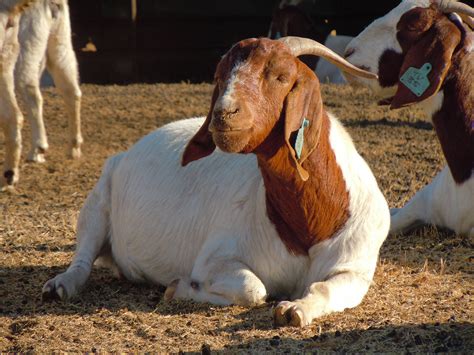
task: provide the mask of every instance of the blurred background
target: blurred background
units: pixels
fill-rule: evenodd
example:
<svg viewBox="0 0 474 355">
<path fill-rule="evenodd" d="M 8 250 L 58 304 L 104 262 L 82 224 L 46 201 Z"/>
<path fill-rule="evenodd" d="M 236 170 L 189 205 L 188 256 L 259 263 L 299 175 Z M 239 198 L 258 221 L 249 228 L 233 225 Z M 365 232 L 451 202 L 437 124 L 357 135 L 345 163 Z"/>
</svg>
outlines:
<svg viewBox="0 0 474 355">
<path fill-rule="evenodd" d="M 137 82 L 174 82 L 185 81 L 194 82 L 211 81 L 217 61 L 234 43 L 244 38 L 268 36 L 273 13 L 283 6 L 294 6 L 306 14 L 314 30 L 325 33 L 335 29 L 338 35 L 346 35 L 355 36 L 374 19 L 384 14 L 397 5 L 400 0 L 361 0 L 357 1 L 341 0 L 144 0 L 69 0 L 73 35 L 73 41 L 80 68 L 81 82 L 88 83 L 110 84 L 114 83 L 121 84 Z"/>
</svg>

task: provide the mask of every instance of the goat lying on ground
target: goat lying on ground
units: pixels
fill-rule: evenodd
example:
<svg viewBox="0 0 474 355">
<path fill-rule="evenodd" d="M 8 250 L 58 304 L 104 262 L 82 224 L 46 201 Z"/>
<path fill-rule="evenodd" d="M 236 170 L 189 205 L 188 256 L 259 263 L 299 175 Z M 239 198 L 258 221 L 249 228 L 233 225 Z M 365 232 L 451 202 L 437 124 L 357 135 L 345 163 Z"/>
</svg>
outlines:
<svg viewBox="0 0 474 355">
<path fill-rule="evenodd" d="M 28 156 L 29 161 L 44 162 L 44 154 L 48 147 L 42 112 L 42 98 L 40 90 L 40 78 L 45 66 L 53 78 L 56 86 L 65 101 L 69 122 L 70 156 L 77 159 L 81 154 L 80 110 L 81 92 L 79 86 L 77 64 L 72 46 L 68 4 L 66 0 L 2 0 L 0 7 L 0 26 L 4 26 L 0 32 L 0 42 L 5 41 L 0 57 L 0 121 L 3 122 L 7 148 L 4 171 L 4 185 L 11 186 L 18 180 L 19 160 L 21 153 L 21 127 L 23 119 L 14 94 L 14 85 L 23 99 L 32 131 L 32 146 Z"/>
<path fill-rule="evenodd" d="M 221 60 L 215 74 L 216 83 L 208 116 L 174 122 L 146 136 L 128 151 L 110 158 L 105 165 L 101 178 L 87 199 L 79 217 L 77 233 L 78 245 L 73 261 L 67 271 L 48 281 L 43 288 L 43 296 L 65 299 L 76 295 L 89 276 L 93 262 L 99 257 L 112 263 L 127 279 L 169 285 L 164 298 L 182 298 L 217 304 L 255 305 L 264 302 L 268 295 L 293 300 L 279 303 L 274 312 L 276 324 L 307 325 L 316 317 L 358 305 L 367 291 L 373 277 L 380 247 L 389 230 L 389 213 L 387 205 L 368 166 L 357 152 L 349 136 L 337 120 L 323 110 L 317 77 L 296 56 L 303 54 L 321 55 L 356 75 L 366 75 L 323 46 L 311 40 L 290 37 L 280 41 L 265 39 L 247 39 L 236 44 Z"/>
<path fill-rule="evenodd" d="M 310 38 L 322 43 L 333 51 L 340 55 L 344 53 L 346 47 L 353 37 L 347 36 L 336 35 L 333 30 L 333 26 L 329 23 L 316 23 L 299 5 L 297 1 L 291 2 L 283 0 L 274 10 L 268 34 L 269 38 L 276 39 L 286 36 L 297 36 Z M 346 80 L 339 69 L 334 65 L 327 61 L 316 57 L 306 57 L 302 59 L 310 68 L 314 70 L 317 76 L 321 82 L 325 82 L 341 84 L 346 83 Z"/>
<path fill-rule="evenodd" d="M 459 234 L 474 236 L 474 32 L 469 28 L 474 22 L 470 16 L 474 16 L 474 9 L 464 4 L 450 1 L 406 0 L 386 15 L 370 25 L 348 45 L 346 56 L 349 61 L 355 65 L 378 74 L 378 82 L 354 79 L 367 85 L 385 97 L 391 97 L 381 102 L 390 104 L 392 109 L 420 102 L 427 115 L 431 117 L 445 157 L 448 165 L 435 177 L 432 183 L 421 190 L 401 209 L 391 209 L 391 232 L 395 233 L 407 230 L 421 223 L 427 223 L 449 228 Z M 461 16 L 467 24 L 462 23 Z"/>
</svg>

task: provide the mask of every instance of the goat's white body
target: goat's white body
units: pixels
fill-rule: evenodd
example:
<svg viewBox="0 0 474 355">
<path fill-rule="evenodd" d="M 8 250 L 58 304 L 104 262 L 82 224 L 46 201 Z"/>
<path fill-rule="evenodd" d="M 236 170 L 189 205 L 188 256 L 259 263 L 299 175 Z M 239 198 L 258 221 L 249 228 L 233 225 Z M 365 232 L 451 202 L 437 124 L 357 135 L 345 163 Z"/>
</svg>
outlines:
<svg viewBox="0 0 474 355">
<path fill-rule="evenodd" d="M 414 197 L 401 209 L 392 209 L 391 227 L 390 228 L 391 233 L 395 233 L 403 231 L 420 223 L 427 223 L 439 226 L 444 226 L 454 231 L 458 234 L 474 237 L 474 211 L 473 207 L 474 191 L 474 177 L 460 184 L 456 184 L 447 165 L 434 179 L 431 183 L 416 193 Z"/>
<path fill-rule="evenodd" d="M 43 162 L 48 145 L 43 119 L 42 108 L 42 96 L 40 90 L 40 77 L 46 66 L 52 76 L 58 90 L 65 100 L 68 119 L 70 142 L 70 155 L 74 158 L 80 157 L 80 147 L 82 140 L 80 129 L 80 108 L 81 92 L 79 87 L 77 63 L 72 46 L 68 4 L 66 0 L 36 0 L 21 15 L 20 21 L 9 31 L 15 31 L 15 42 L 19 47 L 19 51 L 13 51 L 2 53 L 2 61 L 10 64 L 2 67 L 1 74 L 9 89 L 0 91 L 0 100 L 4 102 L 3 107 L 18 107 L 13 89 L 14 85 L 23 99 L 32 131 L 32 146 L 27 158 L 31 161 Z M 8 149 L 8 140 L 22 141 L 20 131 L 22 119 L 20 110 L 15 110 L 15 115 L 6 116 L 4 110 L 0 108 L 0 115 L 11 118 L 5 119 L 0 117 L 1 120 L 15 122 L 15 129 L 5 130 L 7 145 L 7 153 L 6 162 L 11 161 L 15 163 L 5 165 L 4 171 L 13 170 L 15 182 L 18 178 L 18 165 L 21 152 L 21 143 L 17 143 L 14 149 Z M 6 16 L 7 10 L 2 10 L 0 16 Z M 12 7 L 17 1 L 11 1 Z"/>
<path fill-rule="evenodd" d="M 321 57 L 318 61 L 315 71 L 316 75 L 322 83 L 328 83 L 343 84 L 347 82 L 343 75 L 341 70 L 336 66 L 322 58 Z M 324 45 L 332 50 L 336 53 L 342 56 L 344 53 L 346 47 L 353 38 L 349 36 L 333 35 L 330 34 L 326 39 Z"/>
<path fill-rule="evenodd" d="M 217 150 L 208 157 L 181 168 L 180 161 L 184 146 L 202 124 L 202 117 L 172 123 L 146 136 L 128 151 L 110 158 L 97 185 L 89 196 L 81 212 L 78 224 L 78 248 L 72 264 L 66 272 L 45 284 L 46 291 L 56 288 L 60 296 L 73 296 L 86 281 L 93 262 L 104 244 L 110 243 L 113 259 L 122 274 L 134 281 L 149 281 L 166 285 L 178 278 L 197 281 L 202 287 L 197 291 L 182 281 L 176 293 L 180 297 L 220 304 L 254 304 L 262 302 L 267 295 L 296 298 L 306 295 L 311 284 L 326 284 L 325 280 L 334 275 L 328 302 L 313 304 L 309 321 L 316 316 L 358 305 L 368 289 L 373 276 L 380 247 L 388 232 L 389 216 L 387 204 L 368 166 L 358 154 L 349 136 L 335 118 L 331 118 L 330 142 L 346 181 L 350 197 L 350 218 L 342 229 L 332 238 L 312 247 L 308 256 L 296 256 L 288 251 L 267 215 L 264 184 L 255 156 L 227 154 Z M 338 279 L 338 274 L 346 275 Z"/>
<path fill-rule="evenodd" d="M 402 209 L 391 209 L 391 223 L 390 232 L 395 233 L 402 232 L 418 224 L 431 224 L 448 228 L 459 234 L 463 235 L 474 236 L 474 174 L 467 180 L 460 184 L 455 181 L 448 166 L 445 166 L 441 172 L 437 175 L 431 183 L 416 193 L 410 201 Z M 441 107 L 444 97 L 443 90 L 432 97 L 419 103 L 428 117 L 432 117 Z"/>
</svg>

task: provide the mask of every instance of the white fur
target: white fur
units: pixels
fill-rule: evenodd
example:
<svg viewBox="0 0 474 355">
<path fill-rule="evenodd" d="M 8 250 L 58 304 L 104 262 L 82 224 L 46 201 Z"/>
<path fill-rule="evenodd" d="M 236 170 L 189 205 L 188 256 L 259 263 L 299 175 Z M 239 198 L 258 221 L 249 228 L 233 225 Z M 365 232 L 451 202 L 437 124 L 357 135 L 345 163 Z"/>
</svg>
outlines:
<svg viewBox="0 0 474 355">
<path fill-rule="evenodd" d="M 457 184 L 454 180 L 449 169 L 445 167 L 430 184 L 421 190 L 401 209 L 391 209 L 391 233 L 401 232 L 421 223 L 426 223 L 446 227 L 460 234 L 474 236 L 474 176 L 461 184 Z M 369 67 L 371 71 L 377 73 L 380 58 L 385 49 L 391 49 L 401 53 L 401 48 L 396 38 L 396 26 L 401 16 L 406 12 L 415 7 L 430 7 L 430 0 L 405 0 L 386 15 L 374 21 L 348 45 L 348 49 L 353 49 L 354 53 L 347 60 L 357 66 L 364 66 Z M 429 118 L 441 108 L 444 95 L 442 91 L 421 102 L 420 104 Z M 377 81 L 358 78 L 353 79 L 373 89 L 374 93 L 386 97 L 393 96 L 396 91 L 396 85 L 389 88 L 381 88 Z"/>
<path fill-rule="evenodd" d="M 173 280 L 180 278 L 174 297 L 223 304 L 252 305 L 262 303 L 268 295 L 293 299 L 279 305 L 278 309 L 295 306 L 297 314 L 303 314 L 301 325 L 309 324 L 313 318 L 359 304 L 367 291 L 373 276 L 380 247 L 388 232 L 389 214 L 387 205 L 368 166 L 358 154 L 349 136 L 335 118 L 331 117 L 330 141 L 347 184 L 350 196 L 350 218 L 343 228 L 331 239 L 311 248 L 308 256 L 295 256 L 287 250 L 267 215 L 264 184 L 255 156 L 227 154 L 217 150 L 209 156 L 181 168 L 180 161 L 184 147 L 203 122 L 202 117 L 171 123 L 146 136 L 128 151 L 110 158 L 105 165 L 101 178 L 87 199 L 80 215 L 77 234 L 78 246 L 72 263 L 66 272 L 47 282 L 42 290 L 46 294 L 55 293 L 62 298 L 75 296 L 88 277 L 93 263 L 104 245 L 110 244 L 114 261 L 123 275 L 130 280 L 145 281 L 167 285 Z"/>
<path fill-rule="evenodd" d="M 323 83 L 328 83 L 343 84 L 347 82 L 340 69 L 336 66 L 327 61 L 323 58 L 320 58 L 318 62 L 316 67 L 315 72 L 319 79 Z M 324 45 L 332 50 L 341 56 L 344 54 L 346 47 L 353 37 L 348 36 L 334 35 L 330 34 L 326 39 Z"/>
<path fill-rule="evenodd" d="M 52 76 L 59 91 L 65 100 L 68 118 L 70 146 L 70 154 L 73 158 L 77 158 L 81 155 L 80 147 L 82 140 L 80 128 L 80 110 L 81 92 L 79 87 L 77 63 L 72 46 L 68 4 L 66 0 L 37 0 L 21 14 L 20 20 L 11 31 L 15 31 L 17 38 L 10 37 L 20 48 L 19 56 L 17 51 L 2 52 L 2 62 L 8 61 L 9 65 L 0 67 L 3 83 L 9 90 L 0 90 L 0 100 L 5 103 L 0 107 L 0 121 L 8 121 L 10 126 L 5 130 L 7 145 L 7 154 L 5 170 L 13 170 L 15 182 L 18 178 L 18 167 L 21 148 L 21 134 L 20 130 L 22 119 L 13 90 L 13 69 L 15 65 L 15 79 L 16 87 L 26 106 L 27 115 L 32 129 L 32 148 L 28 155 L 29 161 L 44 162 L 44 153 L 48 147 L 42 112 L 42 98 L 40 90 L 40 78 L 45 66 Z M 0 11 L 0 18 L 4 17 L 19 0 L 6 0 Z M 9 147 L 9 142 L 16 142 L 14 148 Z"/>
</svg>

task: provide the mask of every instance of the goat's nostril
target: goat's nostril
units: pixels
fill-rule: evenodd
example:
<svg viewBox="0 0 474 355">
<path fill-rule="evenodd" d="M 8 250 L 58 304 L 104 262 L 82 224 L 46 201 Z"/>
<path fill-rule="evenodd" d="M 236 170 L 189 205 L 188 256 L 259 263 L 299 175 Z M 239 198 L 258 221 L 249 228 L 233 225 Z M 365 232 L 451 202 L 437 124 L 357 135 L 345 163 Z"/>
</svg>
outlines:
<svg viewBox="0 0 474 355">
<path fill-rule="evenodd" d="M 346 49 L 344 53 L 344 58 L 347 58 L 353 54 L 354 54 L 355 50 L 355 48 L 346 48 Z"/>
</svg>

